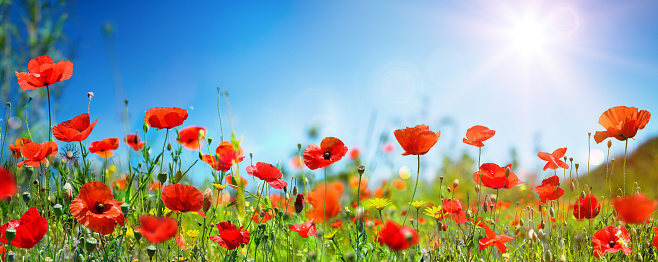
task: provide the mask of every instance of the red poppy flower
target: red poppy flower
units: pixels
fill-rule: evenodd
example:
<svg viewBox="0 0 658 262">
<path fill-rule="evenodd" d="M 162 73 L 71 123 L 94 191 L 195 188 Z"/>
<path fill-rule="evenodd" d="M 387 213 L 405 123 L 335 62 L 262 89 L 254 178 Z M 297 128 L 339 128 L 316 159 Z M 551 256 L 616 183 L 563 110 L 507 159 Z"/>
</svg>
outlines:
<svg viewBox="0 0 658 262">
<path fill-rule="evenodd" d="M 290 230 L 298 233 L 302 238 L 306 238 L 310 236 L 317 236 L 317 234 L 316 227 L 314 223 L 314 219 L 310 220 L 298 225 L 290 225 Z"/>
<path fill-rule="evenodd" d="M 424 125 L 418 125 L 412 128 L 399 129 L 394 131 L 394 135 L 399 143 L 405 151 L 402 155 L 404 156 L 409 155 L 424 155 L 435 145 L 439 138 L 441 133 L 440 131 L 435 133 L 429 130 L 428 126 L 423 124 Z"/>
<path fill-rule="evenodd" d="M 243 149 L 240 147 L 236 147 L 231 143 L 227 141 L 222 141 L 219 146 L 215 149 L 216 154 L 215 156 L 209 155 L 203 155 L 202 160 L 210 165 L 214 170 L 226 172 L 231 168 L 233 164 L 240 163 L 244 158 L 243 153 Z"/>
<path fill-rule="evenodd" d="M 496 235 L 495 232 L 490 229 L 489 226 L 483 223 L 478 224 L 485 228 L 486 238 L 479 239 L 479 249 L 484 250 L 489 247 L 494 246 L 503 254 L 509 249 L 505 244 L 505 243 L 510 241 L 514 239 L 514 238 L 504 235 Z"/>
<path fill-rule="evenodd" d="M 16 247 L 28 249 L 33 247 L 44 237 L 48 230 L 48 223 L 46 218 L 40 216 L 36 207 L 32 207 L 25 212 L 19 220 L 12 220 L 0 226 L 0 236 L 1 234 L 0 242 L 8 244 L 8 241 L 6 237 L 6 232 L 8 228 L 14 228 L 16 232 L 14 239 L 11 241 L 11 245 Z"/>
<path fill-rule="evenodd" d="M 336 229 L 343 228 L 342 223 L 342 221 L 338 220 L 334 221 L 336 222 L 331 223 L 332 228 Z"/>
<path fill-rule="evenodd" d="M 161 198 L 167 208 L 173 211 L 182 212 L 193 212 L 202 213 L 201 209 L 203 206 L 204 199 L 203 195 L 199 190 L 192 186 L 180 184 L 171 184 L 164 187 L 163 189 Z"/>
<path fill-rule="evenodd" d="M 240 244 L 248 244 L 250 237 L 249 232 L 245 230 L 239 229 L 233 224 L 226 222 L 222 222 L 216 225 L 220 233 L 217 235 L 210 236 L 210 239 L 226 249 L 232 250 L 240 246 Z"/>
<path fill-rule="evenodd" d="M 378 242 L 386 245 L 390 248 L 395 251 L 399 251 L 407 249 L 412 246 L 419 242 L 418 234 L 413 228 L 406 226 L 402 227 L 394 222 L 389 220 L 386 223 L 378 235 L 379 235 Z"/>
<path fill-rule="evenodd" d="M 103 235 L 107 235 L 113 232 L 116 224 L 124 226 L 124 215 L 119 207 L 123 203 L 114 199 L 111 189 L 106 185 L 100 182 L 95 181 L 84 184 L 80 189 L 79 194 L 71 203 L 69 207 L 71 213 L 80 223 L 97 232 Z"/>
<path fill-rule="evenodd" d="M 276 215 L 272 209 L 267 210 L 267 211 L 260 209 L 263 211 L 257 211 L 253 213 L 252 217 L 252 221 L 253 221 L 258 224 L 259 223 L 266 223 L 270 220 L 276 216 Z M 260 207 L 264 208 L 263 206 Z"/>
<path fill-rule="evenodd" d="M 560 160 L 565 154 L 567 150 L 566 146 L 565 148 L 561 148 L 557 149 L 551 154 L 549 154 L 545 152 L 540 152 L 536 155 L 541 159 L 549 162 L 544 166 L 543 170 L 552 169 L 556 169 L 561 168 L 568 169 L 569 167 L 566 163 L 561 160 Z"/>
<path fill-rule="evenodd" d="M 129 134 L 124 138 L 124 142 L 129 146 L 135 151 L 139 151 L 140 150 L 144 147 L 145 143 L 146 142 L 142 142 L 141 139 L 138 134 L 134 133 L 136 134 Z"/>
<path fill-rule="evenodd" d="M 302 193 L 298 193 L 294 204 L 295 212 L 298 214 L 303 211 L 305 203 L 304 199 L 304 195 Z"/>
<path fill-rule="evenodd" d="M 541 185 L 535 187 L 535 192 L 539 193 L 539 198 L 541 199 L 541 203 L 545 203 L 548 200 L 555 200 L 562 196 L 566 192 L 559 187 L 559 177 L 556 175 L 543 179 Z"/>
<path fill-rule="evenodd" d="M 179 135 L 178 136 L 177 141 L 186 148 L 190 150 L 198 150 L 200 146 L 199 141 L 205 139 L 206 129 L 202 127 L 195 126 L 191 126 L 183 129 L 179 131 Z"/>
<path fill-rule="evenodd" d="M 39 56 L 29 61 L 28 66 L 29 72 L 20 72 L 15 71 L 16 76 L 18 79 L 18 83 L 22 90 L 29 90 L 38 89 L 38 88 L 51 85 L 57 82 L 69 79 L 72 75 L 73 66 L 70 61 L 61 61 L 57 63 L 53 63 L 53 60 L 48 56 Z"/>
<path fill-rule="evenodd" d="M 594 257 L 598 258 L 606 253 L 615 253 L 621 251 L 627 256 L 631 253 L 632 249 L 630 245 L 630 235 L 628 231 L 624 228 L 618 228 L 614 226 L 609 226 L 599 230 L 592 236 L 593 253 Z"/>
<path fill-rule="evenodd" d="M 288 185 L 286 181 L 279 179 L 282 177 L 282 173 L 274 166 L 267 163 L 259 162 L 254 166 L 247 166 L 246 170 L 248 174 L 256 177 L 267 182 L 271 186 L 276 189 L 282 189 Z"/>
<path fill-rule="evenodd" d="M 654 237 L 652 241 L 652 244 L 651 245 L 657 248 L 658 248 L 658 227 L 654 228 L 653 229 L 654 233 Z"/>
<path fill-rule="evenodd" d="M 325 186 L 323 182 L 319 184 L 312 190 L 314 191 L 308 193 L 308 202 L 314 207 L 307 212 L 307 217 L 315 219 L 316 222 L 322 223 L 338 215 L 341 211 L 340 198 L 341 198 L 345 188 L 343 184 L 339 182 L 331 182 L 327 186 L 326 202 L 325 199 Z"/>
<path fill-rule="evenodd" d="M 170 129 L 179 126 L 187 119 L 188 115 L 187 110 L 179 108 L 173 107 L 174 108 L 166 107 L 153 107 L 146 112 L 145 117 L 145 121 L 148 125 L 157 129 L 157 130 L 166 129 Z"/>
<path fill-rule="evenodd" d="M 123 176 L 113 182 L 112 183 L 112 188 L 116 189 L 114 190 L 122 191 L 126 189 L 128 184 L 128 179 L 127 175 L 123 175 Z"/>
<path fill-rule="evenodd" d="M 0 181 L 2 181 L 2 183 L 0 183 L 0 200 L 7 200 L 16 195 L 17 193 L 17 186 L 16 179 L 12 173 L 10 171 L 0 167 Z"/>
<path fill-rule="evenodd" d="M 21 155 L 20 150 L 22 146 L 23 145 L 32 142 L 29 138 L 18 138 L 17 140 L 16 138 L 15 144 L 11 144 L 9 145 L 11 152 L 12 150 L 12 154 L 15 158 L 19 158 Z"/>
<path fill-rule="evenodd" d="M 619 215 L 625 223 L 635 223 L 635 224 L 644 222 L 656 209 L 658 202 L 647 198 L 644 194 L 637 194 L 636 195 L 628 196 L 612 200 L 612 204 Z"/>
<path fill-rule="evenodd" d="M 118 149 L 119 143 L 119 139 L 117 138 L 108 138 L 100 141 L 96 141 L 92 142 L 90 148 L 89 146 L 89 151 L 90 153 L 94 153 L 103 158 L 109 158 L 113 156 L 114 155 L 113 150 L 114 150 Z"/>
<path fill-rule="evenodd" d="M 597 131 L 594 136 L 595 141 L 599 143 L 609 137 L 613 137 L 621 141 L 627 140 L 628 138 L 632 138 L 636 135 L 637 131 L 643 129 L 650 120 L 651 114 L 645 110 L 638 111 L 636 107 L 617 106 L 607 110 L 599 117 L 599 124 L 603 126 L 607 131 Z"/>
<path fill-rule="evenodd" d="M 489 139 L 495 135 L 495 130 L 492 130 L 484 126 L 479 125 L 475 125 L 467 130 L 466 137 L 467 138 L 463 138 L 463 143 L 464 143 L 478 147 L 483 147 L 484 145 L 482 142 Z"/>
<path fill-rule="evenodd" d="M 92 123 L 90 123 L 90 118 L 88 113 L 84 113 L 77 116 L 70 120 L 65 121 L 53 127 L 53 134 L 55 138 L 61 141 L 65 142 L 82 141 L 86 139 L 94 128 L 96 124 L 98 119 L 97 119 Z"/>
<path fill-rule="evenodd" d="M 578 219 L 590 219 L 594 218 L 599 214 L 601 206 L 596 197 L 590 194 L 584 198 L 580 197 L 578 198 L 573 206 L 574 210 L 573 211 L 574 216 Z"/>
<path fill-rule="evenodd" d="M 47 161 L 46 157 L 52 157 L 57 155 L 58 148 L 56 143 L 51 141 L 47 141 L 42 144 L 32 142 L 24 144 L 21 148 L 21 153 L 25 159 L 16 165 L 20 168 L 26 164 L 35 167 L 39 167 Z"/>
<path fill-rule="evenodd" d="M 146 239 L 150 242 L 154 244 L 160 243 L 170 239 L 175 235 L 178 229 L 178 225 L 176 220 L 174 219 L 163 217 L 158 217 L 147 215 L 141 215 L 139 219 L 140 223 L 140 227 L 135 228 L 135 232 L 139 232 Z"/>
<path fill-rule="evenodd" d="M 446 213 L 450 213 L 454 214 L 459 212 L 462 211 L 462 206 L 459 200 L 454 199 L 456 200 L 443 199 L 443 201 L 442 210 L 444 214 Z"/>
<path fill-rule="evenodd" d="M 305 165 L 312 170 L 328 166 L 338 161 L 347 154 L 348 149 L 340 139 L 332 137 L 325 137 L 321 142 L 319 147 L 315 144 L 311 144 L 305 149 L 303 157 Z"/>
<path fill-rule="evenodd" d="M 506 169 L 509 168 L 511 169 L 511 164 L 504 167 L 501 167 L 496 164 L 492 163 L 485 163 L 480 166 L 480 172 L 476 172 L 473 174 L 473 178 L 476 182 L 480 180 L 480 185 L 488 187 L 494 189 L 504 188 L 508 189 L 517 186 L 523 185 L 523 182 L 519 180 L 517 176 L 511 171 L 506 178 Z M 478 175 L 481 177 L 478 180 Z"/>
</svg>

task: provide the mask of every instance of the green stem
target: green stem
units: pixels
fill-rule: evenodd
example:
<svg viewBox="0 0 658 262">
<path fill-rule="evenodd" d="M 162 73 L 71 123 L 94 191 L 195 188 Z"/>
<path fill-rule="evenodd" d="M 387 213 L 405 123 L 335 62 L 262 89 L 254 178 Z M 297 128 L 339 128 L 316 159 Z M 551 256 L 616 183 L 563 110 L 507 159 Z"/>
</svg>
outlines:
<svg viewBox="0 0 658 262">
<path fill-rule="evenodd" d="M 49 85 L 46 85 L 47 93 L 48 103 L 49 121 L 49 127 L 48 131 L 49 141 L 53 141 L 52 136 L 52 131 L 51 114 L 51 105 L 49 91 Z"/>
<path fill-rule="evenodd" d="M 414 200 L 418 184 L 419 179 L 420 163 L 420 155 L 417 155 L 417 167 L 418 165 L 417 171 L 417 175 L 414 189 L 411 200 L 408 205 L 408 208 L 406 214 L 405 212 L 405 217 L 404 217 L 402 226 L 404 226 L 406 222 L 406 218 L 409 212 L 411 205 L 411 204 Z"/>
<path fill-rule="evenodd" d="M 628 139 L 626 139 L 625 146 L 624 160 L 623 169 L 623 187 L 624 185 L 623 195 L 626 196 L 626 170 L 625 172 L 626 164 L 627 155 L 628 143 Z"/>
<path fill-rule="evenodd" d="M 357 248 L 356 253 L 357 257 L 357 261 L 360 261 L 360 252 L 359 254 L 360 248 L 360 240 L 359 236 L 360 236 L 359 228 L 358 223 L 359 225 L 359 220 L 358 216 L 360 200 L 360 187 L 362 176 L 363 175 L 359 175 L 359 180 L 357 190 L 357 204 L 355 212 L 357 216 L 355 220 L 356 238 L 356 246 Z"/>
</svg>

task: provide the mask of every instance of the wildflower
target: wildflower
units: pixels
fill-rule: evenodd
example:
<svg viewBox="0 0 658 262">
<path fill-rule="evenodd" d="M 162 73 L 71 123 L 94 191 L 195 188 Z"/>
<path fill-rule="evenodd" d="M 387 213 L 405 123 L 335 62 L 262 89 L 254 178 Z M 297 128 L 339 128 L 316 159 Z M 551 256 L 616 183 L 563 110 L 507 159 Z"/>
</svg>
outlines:
<svg viewBox="0 0 658 262">
<path fill-rule="evenodd" d="M 399 129 L 394 131 L 394 135 L 399 143 L 405 151 L 402 155 L 404 156 L 409 155 L 424 155 L 435 145 L 439 138 L 441 133 L 440 131 L 435 133 L 435 132 L 430 131 L 427 125 L 418 125 L 412 128 Z"/>
<path fill-rule="evenodd" d="M 202 214 L 201 208 L 203 207 L 204 198 L 202 193 L 199 190 L 192 186 L 180 184 L 171 184 L 164 187 L 162 191 L 162 195 L 161 199 L 166 207 L 175 212 L 196 212 Z"/>
<path fill-rule="evenodd" d="M 565 163 L 561 159 L 565 154 L 567 150 L 566 146 L 565 148 L 562 148 L 556 149 L 553 153 L 549 154 L 545 152 L 539 152 L 537 155 L 539 158 L 545 161 L 548 161 L 542 170 L 562 168 L 567 169 L 570 167 Z"/>
<path fill-rule="evenodd" d="M 466 137 L 467 138 L 463 138 L 463 143 L 471 145 L 478 147 L 483 147 L 484 145 L 482 142 L 489 139 L 495 135 L 495 130 L 492 130 L 484 126 L 479 125 L 475 125 L 467 130 Z"/>
<path fill-rule="evenodd" d="M 458 213 L 462 211 L 462 206 L 459 200 L 454 199 L 456 200 L 443 199 L 443 207 L 442 212 L 446 213 L 450 213 L 454 214 Z"/>
<path fill-rule="evenodd" d="M 243 150 L 240 146 L 235 146 L 231 143 L 227 141 L 222 141 L 215 151 L 216 155 L 215 156 L 209 155 L 203 155 L 202 160 L 211 166 L 214 170 L 226 172 L 235 164 L 242 162 L 244 158 L 243 154 Z"/>
<path fill-rule="evenodd" d="M 15 231 L 15 236 L 11 242 L 11 245 L 16 247 L 29 249 L 35 246 L 46 234 L 48 230 L 48 223 L 46 218 L 40 216 L 36 207 L 32 207 L 21 216 L 20 220 L 11 220 L 0 227 L 0 235 L 2 235 L 0 242 L 8 244 L 7 234 L 6 233 L 8 228 L 13 228 Z"/>
<path fill-rule="evenodd" d="M 183 129 L 179 131 L 179 135 L 177 141 L 182 145 L 189 150 L 197 150 L 201 147 L 199 141 L 205 139 L 206 128 L 202 127 L 196 126 L 191 126 Z"/>
<path fill-rule="evenodd" d="M 272 209 L 267 209 L 262 211 L 258 211 L 262 208 L 258 208 L 253 214 L 252 216 L 252 220 L 256 223 L 266 223 L 277 215 L 275 213 Z"/>
<path fill-rule="evenodd" d="M 612 200 L 612 204 L 619 215 L 625 223 L 635 223 L 635 224 L 643 222 L 655 211 L 658 204 L 656 201 L 649 199 L 643 194 L 635 194 L 637 195 L 628 196 Z"/>
<path fill-rule="evenodd" d="M 370 199 L 369 202 L 370 206 L 376 209 L 381 211 L 383 209 L 387 206 L 393 203 L 388 199 L 380 198 L 372 198 L 374 199 Z"/>
<path fill-rule="evenodd" d="M 124 142 L 129 146 L 135 151 L 139 151 L 140 150 L 144 147 L 145 143 L 146 142 L 141 141 L 141 140 L 140 136 L 136 133 L 134 134 L 129 134 L 124 137 Z"/>
<path fill-rule="evenodd" d="M 421 209 L 419 208 L 428 202 L 426 201 L 422 201 L 423 200 L 419 201 L 415 201 L 410 204 L 417 209 Z"/>
<path fill-rule="evenodd" d="M 225 188 L 229 185 L 225 184 L 222 184 L 215 183 L 211 184 L 219 191 L 222 192 L 224 189 Z"/>
<path fill-rule="evenodd" d="M 480 185 L 488 187 L 494 189 L 504 188 L 508 189 L 517 186 L 523 185 L 523 182 L 519 180 L 517 176 L 513 172 L 509 172 L 508 176 L 506 170 L 511 168 L 511 164 L 504 167 L 501 167 L 496 164 L 492 163 L 485 163 L 480 166 L 480 171 L 473 174 L 473 179 L 476 181 L 480 181 Z M 478 179 L 478 175 L 481 177 Z"/>
<path fill-rule="evenodd" d="M 324 238 L 329 240 L 333 240 L 338 232 L 338 230 L 333 230 L 328 233 L 324 235 Z"/>
<path fill-rule="evenodd" d="M 555 175 L 544 179 L 543 178 L 541 185 L 535 187 L 535 192 L 538 192 L 541 203 L 545 203 L 548 200 L 555 200 L 562 196 L 566 192 L 559 187 L 559 176 Z"/>
<path fill-rule="evenodd" d="M 178 229 L 178 225 L 176 220 L 171 218 L 161 217 L 156 217 L 148 215 L 141 215 L 139 218 L 140 224 L 140 228 L 135 228 L 135 232 L 139 232 L 146 239 L 150 242 L 154 244 L 160 243 L 170 239 L 175 235 Z"/>
<path fill-rule="evenodd" d="M 594 136 L 594 140 L 599 143 L 609 137 L 613 137 L 620 141 L 624 141 L 635 136 L 638 130 L 642 129 L 646 126 L 650 119 L 651 115 L 648 111 L 644 110 L 638 111 L 636 107 L 616 106 L 618 107 L 613 107 L 605 111 L 600 117 L 598 123 L 604 127 L 607 131 L 597 131 Z"/>
<path fill-rule="evenodd" d="M 302 212 L 305 204 L 304 197 L 305 196 L 301 193 L 298 193 L 296 197 L 296 200 L 294 204 L 295 212 L 298 214 Z"/>
<path fill-rule="evenodd" d="M 353 148 L 353 149 L 349 151 L 349 157 L 351 160 L 355 160 L 359 158 L 360 154 L 360 150 L 357 148 Z"/>
<path fill-rule="evenodd" d="M 658 248 L 658 227 L 654 228 L 653 227 L 654 237 L 652 241 L 651 245 L 657 248 Z"/>
<path fill-rule="evenodd" d="M 21 148 L 21 154 L 26 159 L 16 164 L 20 168 L 26 164 L 35 167 L 39 167 L 47 161 L 46 157 L 52 157 L 56 155 L 58 150 L 57 144 L 51 141 L 47 141 L 42 144 L 32 142 L 24 144 Z"/>
<path fill-rule="evenodd" d="M 119 191 L 122 191 L 126 189 L 128 184 L 128 177 L 127 175 L 123 175 L 123 176 L 116 180 L 112 183 L 112 188 L 114 188 Z"/>
<path fill-rule="evenodd" d="M 108 139 L 103 139 L 100 141 L 96 141 L 92 142 L 90 148 L 89 146 L 89 151 L 90 153 L 94 153 L 103 158 L 109 158 L 113 156 L 114 155 L 113 150 L 114 150 L 118 149 L 119 143 L 119 139 L 117 138 L 106 138 Z"/>
<path fill-rule="evenodd" d="M 580 197 L 578 198 L 573 206 L 574 210 L 573 211 L 574 216 L 578 219 L 590 219 L 594 218 L 599 214 L 601 206 L 596 197 L 590 194 L 585 197 L 586 198 Z"/>
<path fill-rule="evenodd" d="M 179 126 L 187 119 L 188 115 L 187 110 L 179 108 L 173 107 L 174 108 L 166 107 L 153 107 L 146 112 L 145 117 L 145 121 L 150 127 L 154 127 L 158 130 L 165 129 L 170 129 Z"/>
<path fill-rule="evenodd" d="M 402 227 L 395 223 L 389 220 L 386 223 L 378 235 L 379 235 L 378 241 L 380 244 L 384 244 L 390 248 L 395 251 L 399 251 L 407 249 L 412 246 L 419 242 L 418 234 L 413 228 L 406 226 Z"/>
<path fill-rule="evenodd" d="M 343 184 L 339 182 L 331 182 L 327 186 L 326 202 L 325 199 L 325 185 L 321 183 L 316 186 L 308 195 L 308 202 L 314 207 L 307 212 L 307 218 L 314 218 L 316 222 L 322 223 L 339 214 L 342 208 L 340 204 L 340 200 L 345 188 Z M 326 209 L 326 211 L 322 211 Z"/>
<path fill-rule="evenodd" d="M 288 185 L 286 181 L 279 179 L 282 177 L 282 173 L 274 166 L 267 163 L 259 162 L 255 164 L 257 165 L 247 166 L 246 170 L 248 174 L 258 178 L 266 182 L 271 186 L 276 189 L 282 189 Z"/>
<path fill-rule="evenodd" d="M 289 226 L 291 231 L 296 232 L 303 238 L 306 238 L 310 236 L 317 236 L 316 226 L 315 226 L 314 222 L 314 218 L 301 224 L 295 225 L 291 225 Z"/>
<path fill-rule="evenodd" d="M 69 206 L 71 214 L 82 224 L 95 231 L 103 235 L 107 235 L 112 233 L 116 224 L 124 226 L 124 215 L 120 208 L 122 203 L 113 198 L 112 190 L 106 185 L 100 182 L 90 182 L 85 184 L 80 188 L 79 193 Z"/>
<path fill-rule="evenodd" d="M 221 246 L 227 249 L 232 250 L 240 246 L 240 244 L 248 244 L 250 239 L 250 235 L 248 231 L 241 229 L 243 228 L 238 229 L 235 225 L 228 222 L 221 222 L 216 225 L 220 233 L 217 235 L 210 236 L 210 239 Z"/>
<path fill-rule="evenodd" d="M 304 162 L 307 167 L 312 170 L 328 166 L 338 161 L 347 154 L 348 149 L 340 139 L 332 137 L 325 137 L 321 142 L 320 146 L 313 144 L 310 145 L 305 149 L 303 157 Z"/>
<path fill-rule="evenodd" d="M 52 131 L 55 138 L 63 142 L 82 141 L 86 139 L 94 128 L 96 124 L 98 119 L 97 119 L 92 123 L 90 123 L 90 118 L 88 113 L 84 113 L 77 116 L 70 120 L 65 121 L 53 127 Z"/>
<path fill-rule="evenodd" d="M 599 230 L 592 236 L 593 253 L 594 257 L 598 258 L 606 253 L 615 253 L 621 251 L 627 256 L 631 253 L 632 249 L 630 245 L 630 235 L 628 231 L 624 228 L 618 228 L 614 226 L 609 226 Z"/>
<path fill-rule="evenodd" d="M 77 148 L 74 144 L 68 143 L 65 147 L 60 155 L 62 159 L 65 163 L 76 163 L 79 158 L 79 152 Z"/>
<path fill-rule="evenodd" d="M 29 90 L 38 89 L 38 88 L 51 85 L 57 82 L 69 79 L 72 75 L 73 66 L 70 61 L 61 61 L 57 63 L 53 63 L 53 60 L 48 56 L 39 56 L 29 61 L 28 66 L 29 72 L 15 72 L 19 85 L 22 90 Z"/>
<path fill-rule="evenodd" d="M 425 210 L 425 214 L 433 218 L 433 219 L 438 220 L 443 219 L 444 215 L 443 217 L 444 213 L 442 208 L 439 204 L 438 206 L 427 207 Z"/>
<path fill-rule="evenodd" d="M 332 228 L 336 229 L 341 228 L 342 228 L 342 221 L 338 220 L 334 221 L 336 222 L 331 223 Z"/>
<path fill-rule="evenodd" d="M 8 170 L 2 167 L 0 167 L 0 181 L 2 181 L 2 183 L 0 183 L 0 200 L 8 200 L 12 197 L 16 195 L 18 190 L 17 186 L 16 179 L 12 173 Z"/>
<path fill-rule="evenodd" d="M 486 238 L 479 239 L 479 249 L 484 250 L 489 247 L 494 246 L 499 250 L 501 254 L 505 254 L 509 248 L 504 244 L 510 241 L 514 239 L 514 238 L 504 235 L 497 235 L 490 229 L 488 225 L 481 223 L 480 225 L 484 227 L 486 234 Z"/>
<path fill-rule="evenodd" d="M 22 145 L 32 142 L 29 138 L 19 138 L 15 140 L 15 144 L 10 144 L 9 147 L 14 157 L 17 158 L 21 157 L 20 148 L 21 150 Z"/>
</svg>

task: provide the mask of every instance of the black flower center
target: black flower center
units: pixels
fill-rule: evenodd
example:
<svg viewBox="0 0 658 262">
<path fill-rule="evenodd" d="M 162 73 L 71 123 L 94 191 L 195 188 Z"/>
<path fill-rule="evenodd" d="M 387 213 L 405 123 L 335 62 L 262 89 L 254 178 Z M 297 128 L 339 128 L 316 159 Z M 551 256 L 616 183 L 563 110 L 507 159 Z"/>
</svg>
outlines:
<svg viewBox="0 0 658 262">
<path fill-rule="evenodd" d="M 331 156 L 331 153 L 329 151 L 325 151 L 323 154 L 323 158 L 326 160 L 330 160 Z"/>
<path fill-rule="evenodd" d="M 109 205 L 105 204 L 102 200 L 101 202 L 96 202 L 94 206 L 94 211 L 96 211 L 96 213 L 101 214 L 105 212 L 108 207 L 109 209 Z"/>
<path fill-rule="evenodd" d="M 614 248 L 615 244 L 615 241 L 610 240 L 608 244 L 610 248 Z"/>
</svg>

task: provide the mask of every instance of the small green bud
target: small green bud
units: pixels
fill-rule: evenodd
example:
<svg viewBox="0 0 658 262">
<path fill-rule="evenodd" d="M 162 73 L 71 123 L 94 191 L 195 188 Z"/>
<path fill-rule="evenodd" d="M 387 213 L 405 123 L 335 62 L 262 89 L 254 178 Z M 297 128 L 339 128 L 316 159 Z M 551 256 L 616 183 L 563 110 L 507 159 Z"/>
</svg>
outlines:
<svg viewBox="0 0 658 262">
<path fill-rule="evenodd" d="M 53 206 L 53 209 L 56 216 L 59 217 L 62 215 L 62 206 L 61 204 L 57 204 Z"/>
<path fill-rule="evenodd" d="M 149 127 L 146 122 L 145 122 L 143 126 L 143 130 L 146 134 L 149 130 Z"/>
<path fill-rule="evenodd" d="M 11 227 L 6 230 L 6 234 L 5 235 L 8 242 L 10 242 L 14 239 L 16 235 L 16 231 L 15 228 Z"/>
</svg>

